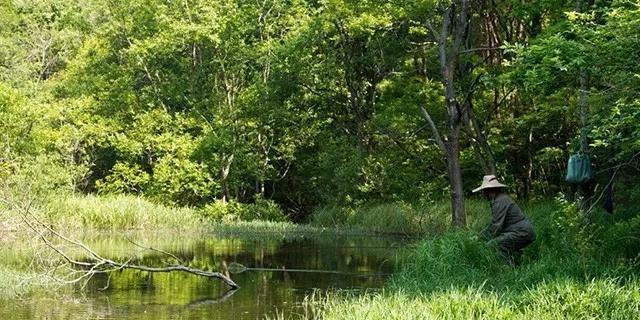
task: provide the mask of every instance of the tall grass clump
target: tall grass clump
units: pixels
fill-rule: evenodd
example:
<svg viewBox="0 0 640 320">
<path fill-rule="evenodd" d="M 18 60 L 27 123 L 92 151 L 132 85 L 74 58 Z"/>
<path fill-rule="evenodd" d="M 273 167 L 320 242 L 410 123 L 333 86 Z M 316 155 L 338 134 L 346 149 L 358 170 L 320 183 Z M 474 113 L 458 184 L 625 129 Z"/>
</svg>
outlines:
<svg viewBox="0 0 640 320">
<path fill-rule="evenodd" d="M 401 201 L 387 203 L 372 203 L 358 206 L 354 208 L 337 206 L 329 204 L 318 208 L 311 214 L 310 224 L 323 227 L 355 227 L 374 232 L 385 233 L 421 235 L 430 237 L 441 235 L 450 230 L 451 224 L 450 205 L 449 201 L 417 203 L 413 204 Z M 467 201 L 466 208 L 470 227 L 475 228 L 485 223 L 489 217 L 487 213 L 488 206 L 485 202 L 478 199 Z"/>
<path fill-rule="evenodd" d="M 510 267 L 505 264 L 503 259 L 495 253 L 495 249 L 489 246 L 485 242 L 473 237 L 471 232 L 458 231 L 446 234 L 442 236 L 422 243 L 414 250 L 412 255 L 404 265 L 402 271 L 394 277 L 390 287 L 429 292 L 453 286 L 466 286 L 470 285 L 481 286 L 490 278 L 507 271 Z"/>
<path fill-rule="evenodd" d="M 311 215 L 309 223 L 314 226 L 323 227 L 338 227 L 346 225 L 347 221 L 352 210 L 347 208 L 344 208 L 334 204 L 328 204 L 315 209 Z"/>
<path fill-rule="evenodd" d="M 91 195 L 84 196 L 65 196 L 48 200 L 41 209 L 47 220 L 51 224 L 61 228 L 74 229 L 116 230 L 162 228 L 193 228 L 201 225 L 201 216 L 196 210 L 189 208 L 175 208 L 153 203 L 140 197 L 123 195 L 98 197 Z"/>
<path fill-rule="evenodd" d="M 410 205 L 402 202 L 389 203 L 359 207 L 352 214 L 347 217 L 346 224 L 351 226 L 355 226 L 370 230 L 374 232 L 387 233 L 392 233 L 409 234 L 416 233 L 420 231 L 415 221 L 419 217 Z"/>
</svg>

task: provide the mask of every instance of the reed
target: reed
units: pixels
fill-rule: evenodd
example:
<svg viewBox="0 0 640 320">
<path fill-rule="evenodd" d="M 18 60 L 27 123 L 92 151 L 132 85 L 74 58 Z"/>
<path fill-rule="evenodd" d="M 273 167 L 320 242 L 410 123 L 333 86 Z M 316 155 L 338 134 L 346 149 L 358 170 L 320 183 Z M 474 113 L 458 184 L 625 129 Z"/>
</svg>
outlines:
<svg viewBox="0 0 640 320">
<path fill-rule="evenodd" d="M 202 225 L 202 217 L 197 210 L 190 208 L 169 207 L 151 202 L 141 197 L 123 195 L 100 197 L 88 195 L 80 196 L 65 196 L 48 200 L 38 209 L 47 222 L 60 228 L 72 230 L 92 229 L 99 230 L 119 230 L 168 228 L 175 229 L 192 229 Z"/>
</svg>

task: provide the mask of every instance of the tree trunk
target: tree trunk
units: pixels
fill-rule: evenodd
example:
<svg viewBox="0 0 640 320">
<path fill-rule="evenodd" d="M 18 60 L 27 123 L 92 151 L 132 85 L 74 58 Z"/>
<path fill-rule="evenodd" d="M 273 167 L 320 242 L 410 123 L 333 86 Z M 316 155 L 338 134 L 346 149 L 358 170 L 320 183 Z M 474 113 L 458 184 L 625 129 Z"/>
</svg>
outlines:
<svg viewBox="0 0 640 320">
<path fill-rule="evenodd" d="M 447 160 L 447 171 L 451 189 L 452 219 L 452 225 L 456 227 L 465 227 L 466 219 L 460 163 L 460 132 L 466 105 L 461 106 L 456 98 L 454 83 L 454 75 L 458 65 L 457 60 L 461 46 L 468 35 L 467 30 L 469 19 L 469 11 L 470 5 L 468 0 L 462 0 L 444 9 L 442 16 L 442 24 L 440 32 L 427 20 L 426 25 L 437 44 L 440 65 L 445 94 L 445 103 L 448 119 L 448 132 L 444 150 Z M 453 36 L 451 46 L 448 40 L 450 35 Z M 455 16 L 457 19 L 456 24 L 451 23 Z M 426 112 L 422 107 L 423 117 Z M 430 119 L 428 113 L 424 118 Z M 435 132 L 434 126 L 430 123 Z"/>
<path fill-rule="evenodd" d="M 588 155 L 588 145 L 587 128 L 589 108 L 588 99 L 589 89 L 588 84 L 587 73 L 584 68 L 580 68 L 579 75 L 579 99 L 578 103 L 579 107 L 581 128 L 580 129 L 580 152 L 585 155 Z M 575 197 L 582 212 L 586 213 L 590 206 L 590 199 L 591 189 L 588 182 L 582 184 L 578 184 Z M 582 0 L 576 0 L 576 12 L 582 12 Z"/>
<path fill-rule="evenodd" d="M 442 71 L 445 77 L 445 90 L 447 102 L 447 108 L 449 121 L 448 133 L 446 147 L 446 151 L 448 167 L 448 175 L 451 189 L 452 223 L 453 227 L 462 227 L 466 226 L 466 217 L 464 205 L 464 196 L 462 184 L 460 161 L 460 138 L 461 116 L 458 104 L 456 101 L 453 85 L 453 72 L 452 68 L 455 68 L 455 64 L 451 63 Z"/>
<path fill-rule="evenodd" d="M 222 167 L 220 172 L 221 176 L 222 192 L 222 201 L 225 202 L 229 201 L 231 197 L 228 181 L 228 176 L 230 172 L 230 168 L 232 164 L 234 159 L 234 155 L 232 154 L 229 156 L 223 156 L 223 167 Z"/>
<path fill-rule="evenodd" d="M 452 211 L 452 225 L 455 227 L 462 227 L 466 226 L 466 217 L 464 205 L 464 192 L 462 184 L 460 161 L 459 136 L 460 130 L 460 125 L 459 121 L 453 121 L 450 125 L 447 145 L 448 175 L 451 189 L 450 192 Z"/>
</svg>

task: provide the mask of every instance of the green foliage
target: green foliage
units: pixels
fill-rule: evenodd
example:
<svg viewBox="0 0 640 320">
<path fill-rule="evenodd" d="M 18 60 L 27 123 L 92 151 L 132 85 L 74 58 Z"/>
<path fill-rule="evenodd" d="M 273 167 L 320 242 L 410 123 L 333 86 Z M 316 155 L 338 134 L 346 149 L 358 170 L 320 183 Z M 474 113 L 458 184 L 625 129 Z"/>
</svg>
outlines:
<svg viewBox="0 0 640 320">
<path fill-rule="evenodd" d="M 139 194 L 148 185 L 150 178 L 148 173 L 144 172 L 139 165 L 130 166 L 124 163 L 116 163 L 113 167 L 110 175 L 103 180 L 96 182 L 96 186 L 101 192 L 108 193 L 126 193 Z"/>
<path fill-rule="evenodd" d="M 252 221 L 257 220 L 262 221 L 283 222 L 288 220 L 285 214 L 277 204 L 271 200 L 256 197 L 254 203 L 245 204 L 234 201 L 226 202 L 219 201 L 206 205 L 201 211 L 203 216 L 213 221 L 226 223 L 242 221 Z"/>
<path fill-rule="evenodd" d="M 79 229 L 112 230 L 173 228 L 178 229 L 196 228 L 202 226 L 201 215 L 194 209 L 169 207 L 153 203 L 138 197 L 120 195 L 109 197 L 81 196 L 52 196 L 40 210 L 46 221 L 57 228 L 68 229 Z"/>
<path fill-rule="evenodd" d="M 424 290 L 431 291 L 458 285 L 463 286 L 474 284 L 481 284 L 486 280 L 488 275 L 501 273 L 510 268 L 498 256 L 493 248 L 488 245 L 483 241 L 471 238 L 471 233 L 465 232 L 452 232 L 436 239 L 426 241 L 416 249 L 414 254 L 398 277 L 394 279 L 394 286 L 403 287 L 410 284 L 414 290 L 418 287 Z"/>
<path fill-rule="evenodd" d="M 441 133 L 447 127 L 438 51 L 428 26 L 441 24 L 440 7 L 449 2 L 429 1 L 402 4 L 394 1 L 273 1 L 264 3 L 192 1 L 188 3 L 147 0 L 134 3 L 50 0 L 33 2 L 5 1 L 0 6 L 0 114 L 2 118 L 2 175 L 42 171 L 39 165 L 52 167 L 44 174 L 34 174 L 39 190 L 61 189 L 87 193 L 140 195 L 169 205 L 200 206 L 222 199 L 247 204 L 257 195 L 277 202 L 297 221 L 304 221 L 315 207 L 336 205 L 355 211 L 372 203 L 439 203 L 448 192 L 447 169 L 442 152 L 435 144 L 432 129 L 420 116 L 420 107 L 427 109 Z M 459 59 L 454 90 L 471 104 L 479 128 L 464 127 L 461 133 L 461 157 L 464 188 L 469 191 L 484 172 L 478 161 L 479 144 L 476 129 L 486 137 L 500 175 L 521 198 L 545 199 L 570 190 L 561 177 L 579 131 L 589 132 L 597 182 L 604 180 L 602 168 L 628 163 L 640 153 L 638 98 L 637 40 L 638 8 L 626 1 L 598 2 L 575 13 L 569 1 L 500 1 L 474 8 L 470 29 L 484 31 L 469 38 Z M 580 73 L 588 76 L 590 113 L 588 126 L 582 129 L 576 109 Z M 623 184 L 621 201 L 635 203 L 639 192 L 631 186 L 638 171 L 625 165 L 617 179 Z M 396 230 L 400 225 L 406 214 L 395 214 Z"/>
<path fill-rule="evenodd" d="M 494 293 L 475 288 L 448 288 L 430 295 L 416 295 L 404 290 L 364 295 L 334 294 L 327 296 L 314 296 L 306 302 L 307 313 L 321 319 L 503 319 L 580 319 L 591 318 L 595 315 L 613 319 L 626 319 L 640 316 L 638 298 L 640 294 L 640 286 L 637 280 L 625 284 L 612 280 L 595 280 L 585 283 L 562 281 L 540 284 L 520 296 L 510 292 Z M 278 319 L 291 319 L 292 315 L 281 315 Z"/>
<path fill-rule="evenodd" d="M 640 263 L 640 214 L 630 219 L 616 222 L 602 233 L 602 245 L 594 249 L 602 255 L 611 259 L 618 259 L 622 262 L 629 261 L 635 261 L 635 263 Z"/>
</svg>

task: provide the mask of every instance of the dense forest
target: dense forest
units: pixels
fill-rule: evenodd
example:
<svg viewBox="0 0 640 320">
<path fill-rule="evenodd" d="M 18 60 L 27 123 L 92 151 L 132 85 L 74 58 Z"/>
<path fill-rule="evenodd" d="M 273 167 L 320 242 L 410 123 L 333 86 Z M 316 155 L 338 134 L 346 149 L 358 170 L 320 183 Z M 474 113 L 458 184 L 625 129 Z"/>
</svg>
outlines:
<svg viewBox="0 0 640 320">
<path fill-rule="evenodd" d="M 166 319 L 506 319 L 640 319 L 640 303 L 640 6 L 638 0 L 223 0 L 0 0 L 0 319 Z M 482 182 L 484 197 L 472 192 Z"/>
<path fill-rule="evenodd" d="M 140 195 L 165 204 L 198 207 L 221 201 L 252 203 L 260 201 L 278 204 L 295 221 L 302 221 L 319 206 L 357 207 L 367 203 L 402 202 L 434 203 L 453 198 L 455 223 L 464 225 L 464 208 L 455 208 L 486 173 L 497 173 L 520 199 L 554 198 L 561 190 L 570 195 L 576 190 L 563 180 L 569 155 L 580 152 L 592 155 L 595 180 L 583 188 L 595 199 L 611 180 L 616 184 L 616 202 L 636 204 L 640 191 L 636 186 L 640 145 L 640 41 L 640 8 L 635 1 L 429 1 L 267 0 L 239 1 L 161 0 L 121 1 L 66 0 L 0 1 L 0 103 L 1 133 L 0 176 L 12 186 L 27 185 L 33 194 L 54 192 Z"/>
</svg>

